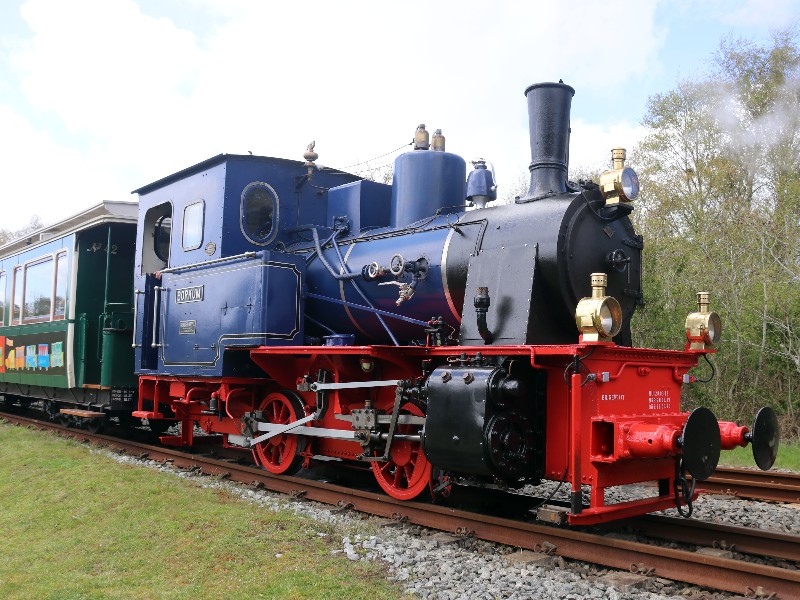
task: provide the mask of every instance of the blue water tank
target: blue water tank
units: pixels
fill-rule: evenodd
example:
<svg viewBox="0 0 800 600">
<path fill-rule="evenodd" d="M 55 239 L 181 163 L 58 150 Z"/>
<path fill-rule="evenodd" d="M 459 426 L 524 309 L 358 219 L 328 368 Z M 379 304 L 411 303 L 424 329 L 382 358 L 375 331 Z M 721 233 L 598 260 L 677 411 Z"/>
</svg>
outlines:
<svg viewBox="0 0 800 600">
<path fill-rule="evenodd" d="M 464 159 L 457 155 L 443 151 L 427 150 L 415 150 L 399 155 L 395 161 L 392 189 L 391 227 L 403 227 L 435 214 L 440 208 L 443 213 L 462 211 L 465 203 L 465 189 L 466 167 Z"/>
</svg>

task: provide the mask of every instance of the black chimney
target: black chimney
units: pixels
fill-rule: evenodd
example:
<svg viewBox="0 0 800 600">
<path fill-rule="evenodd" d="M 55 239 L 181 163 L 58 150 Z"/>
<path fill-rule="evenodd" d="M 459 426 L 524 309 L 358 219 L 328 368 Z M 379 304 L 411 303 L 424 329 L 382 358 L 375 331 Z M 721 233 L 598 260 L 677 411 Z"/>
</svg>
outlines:
<svg viewBox="0 0 800 600">
<path fill-rule="evenodd" d="M 560 83 L 540 83 L 529 86 L 525 91 L 528 104 L 530 145 L 532 161 L 530 165 L 531 181 L 527 194 L 517 199 L 517 203 L 531 202 L 552 195 L 566 192 L 569 149 L 571 101 L 575 90 L 566 84 Z"/>
</svg>

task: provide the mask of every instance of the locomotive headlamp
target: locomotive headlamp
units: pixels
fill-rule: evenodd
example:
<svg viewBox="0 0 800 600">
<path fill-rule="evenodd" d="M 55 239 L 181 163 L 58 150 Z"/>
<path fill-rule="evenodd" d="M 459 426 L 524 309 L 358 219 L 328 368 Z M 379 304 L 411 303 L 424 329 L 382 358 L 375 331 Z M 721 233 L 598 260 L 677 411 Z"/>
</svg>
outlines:
<svg viewBox="0 0 800 600">
<path fill-rule="evenodd" d="M 581 334 L 581 341 L 597 341 L 610 342 L 614 336 L 619 333 L 622 322 L 622 312 L 619 302 L 613 297 L 605 295 L 607 283 L 607 275 L 603 273 L 591 273 L 592 296 L 581 299 L 576 308 L 576 324 Z"/>
<path fill-rule="evenodd" d="M 624 166 L 626 154 L 625 149 L 617 148 L 612 150 L 613 169 L 603 173 L 600 178 L 600 189 L 605 199 L 607 204 L 613 204 L 621 202 L 629 202 L 634 200 L 638 196 L 639 190 L 639 181 L 638 176 L 634 170 L 629 167 Z"/>
<path fill-rule="evenodd" d="M 687 349 L 697 350 L 701 350 L 718 344 L 721 338 L 722 328 L 721 319 L 717 313 L 709 311 L 709 292 L 697 292 L 698 311 L 689 314 L 686 319 L 685 326 L 687 341 Z"/>
</svg>

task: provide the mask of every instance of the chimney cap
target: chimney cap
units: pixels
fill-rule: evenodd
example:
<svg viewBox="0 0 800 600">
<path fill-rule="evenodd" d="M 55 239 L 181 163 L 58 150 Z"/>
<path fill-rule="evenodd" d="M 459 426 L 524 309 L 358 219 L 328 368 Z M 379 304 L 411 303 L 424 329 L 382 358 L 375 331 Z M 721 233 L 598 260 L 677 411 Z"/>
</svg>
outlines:
<svg viewBox="0 0 800 600">
<path fill-rule="evenodd" d="M 531 90 L 539 88 L 551 87 L 560 88 L 564 88 L 570 91 L 574 97 L 575 92 L 574 88 L 560 81 L 559 83 L 553 82 L 542 82 L 533 84 L 529 86 L 525 89 L 524 95 L 528 96 L 527 95 Z"/>
</svg>

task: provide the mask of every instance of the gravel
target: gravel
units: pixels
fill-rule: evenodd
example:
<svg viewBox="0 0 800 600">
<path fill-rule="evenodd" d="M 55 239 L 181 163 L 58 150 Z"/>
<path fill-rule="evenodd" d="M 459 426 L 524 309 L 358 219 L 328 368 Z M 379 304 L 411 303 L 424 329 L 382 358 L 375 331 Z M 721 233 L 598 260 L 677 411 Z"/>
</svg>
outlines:
<svg viewBox="0 0 800 600">
<path fill-rule="evenodd" d="M 157 462 L 99 450 L 119 462 L 142 465 L 186 479 L 191 479 L 208 488 L 220 488 L 269 510 L 291 512 L 309 517 L 320 524 L 319 537 L 341 537 L 341 543 L 331 552 L 351 561 L 381 561 L 387 565 L 390 579 L 396 582 L 405 593 L 417 598 L 446 600 L 467 599 L 592 599 L 615 600 L 629 599 L 654 600 L 700 598 L 712 600 L 734 598 L 732 594 L 718 593 L 656 577 L 641 578 L 633 583 L 625 580 L 625 573 L 559 557 L 549 557 L 536 564 L 519 560 L 528 554 L 517 554 L 518 549 L 471 538 L 454 536 L 415 526 L 349 512 L 342 512 L 314 502 L 299 500 L 193 472 L 181 471 Z M 796 507 L 758 502 L 748 502 L 720 496 L 708 496 L 695 503 L 695 518 L 722 523 L 797 532 L 800 528 L 800 510 Z M 615 500 L 648 491 L 635 488 L 614 491 Z M 537 494 L 553 489 L 546 485 L 536 489 Z"/>
</svg>

